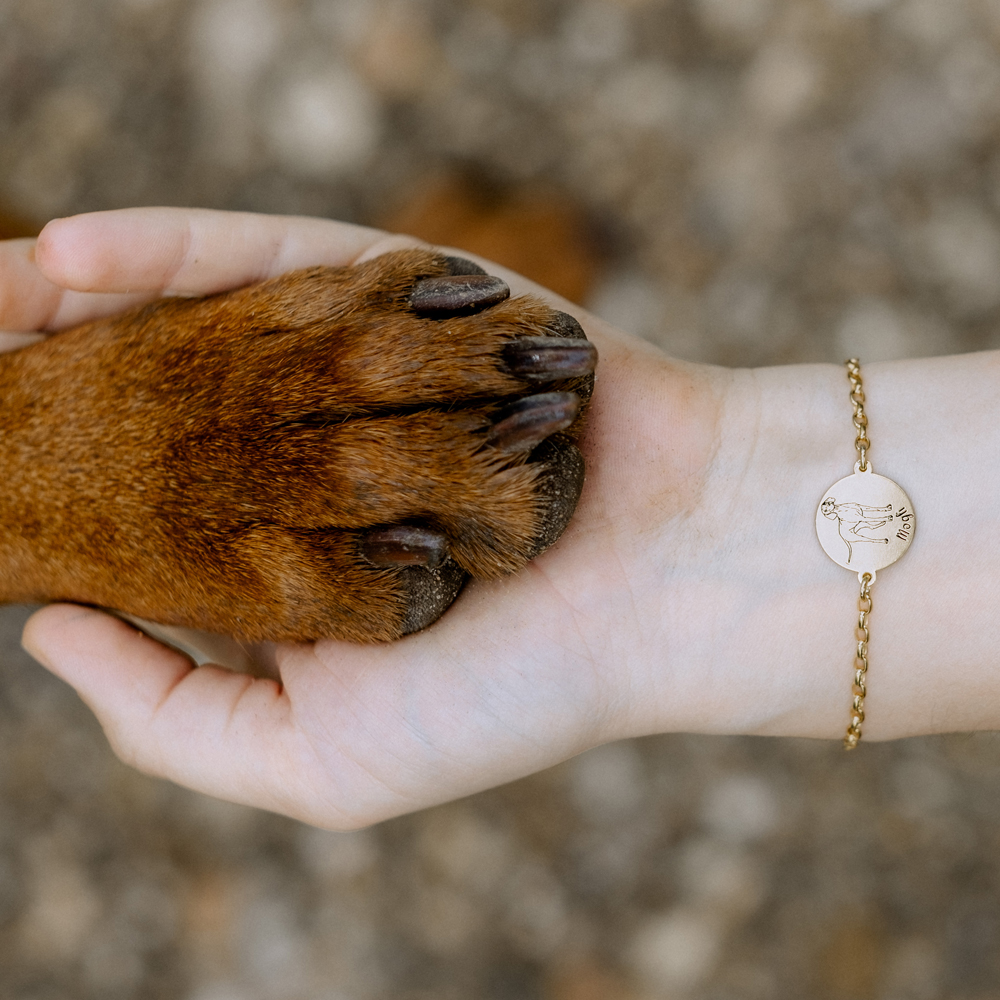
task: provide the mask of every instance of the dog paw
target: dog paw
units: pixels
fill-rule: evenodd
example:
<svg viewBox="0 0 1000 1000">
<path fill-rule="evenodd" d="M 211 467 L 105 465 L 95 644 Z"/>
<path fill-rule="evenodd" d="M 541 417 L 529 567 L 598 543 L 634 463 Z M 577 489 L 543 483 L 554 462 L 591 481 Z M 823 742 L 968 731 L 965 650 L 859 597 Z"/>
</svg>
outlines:
<svg viewBox="0 0 1000 1000">
<path fill-rule="evenodd" d="M 360 641 L 388 640 L 425 627 L 444 614 L 469 576 L 488 578 L 515 571 L 559 537 L 573 513 L 583 482 L 583 460 L 575 445 L 592 388 L 596 353 L 577 322 L 532 297 L 511 298 L 506 283 L 463 259 L 409 249 L 348 268 L 314 267 L 220 296 L 163 300 L 117 318 L 87 324 L 0 359 L 0 430 L 4 444 L 0 472 L 12 486 L 0 503 L 0 593 L 9 600 L 70 600 L 113 607 L 150 620 L 232 634 L 248 639 L 305 640 L 328 636 Z"/>
</svg>

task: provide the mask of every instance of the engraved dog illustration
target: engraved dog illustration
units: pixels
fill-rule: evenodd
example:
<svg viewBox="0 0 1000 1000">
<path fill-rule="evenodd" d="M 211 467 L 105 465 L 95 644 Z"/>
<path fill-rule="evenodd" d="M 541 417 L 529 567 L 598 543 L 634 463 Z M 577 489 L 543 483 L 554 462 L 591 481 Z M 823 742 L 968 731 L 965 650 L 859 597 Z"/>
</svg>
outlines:
<svg viewBox="0 0 1000 1000">
<path fill-rule="evenodd" d="M 863 505 L 855 502 L 838 503 L 835 498 L 828 497 L 821 503 L 821 510 L 824 516 L 830 519 L 836 518 L 838 522 L 838 531 L 848 548 L 848 564 L 853 556 L 852 543 L 863 542 L 881 544 L 888 544 L 889 538 L 871 537 L 861 533 L 865 531 L 877 531 L 893 519 L 892 506 L 876 507 Z"/>
</svg>

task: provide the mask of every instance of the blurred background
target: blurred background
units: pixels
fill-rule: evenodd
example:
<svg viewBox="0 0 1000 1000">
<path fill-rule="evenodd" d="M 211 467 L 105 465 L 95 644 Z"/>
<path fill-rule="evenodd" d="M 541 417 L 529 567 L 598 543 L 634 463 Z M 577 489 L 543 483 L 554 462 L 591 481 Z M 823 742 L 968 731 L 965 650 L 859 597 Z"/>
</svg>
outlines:
<svg viewBox="0 0 1000 1000">
<path fill-rule="evenodd" d="M 139 204 L 173 204 L 327 216 L 399 229 L 480 252 L 518 269 L 683 358 L 737 365 L 892 358 L 1000 347 L 1000 1 L 989 0 L 0 0 L 0 228 L 5 236 L 29 234 L 54 215 Z M 996 1000 L 1000 995 L 1000 744 L 994 734 L 900 741 L 845 756 L 835 743 L 668 736 L 605 746 L 523 782 L 355 834 L 334 834 L 183 791 L 120 766 L 79 700 L 18 650 L 25 608 L 0 611 L 0 996 L 26 1000 L 686 1000 L 770 1000 Z"/>
</svg>

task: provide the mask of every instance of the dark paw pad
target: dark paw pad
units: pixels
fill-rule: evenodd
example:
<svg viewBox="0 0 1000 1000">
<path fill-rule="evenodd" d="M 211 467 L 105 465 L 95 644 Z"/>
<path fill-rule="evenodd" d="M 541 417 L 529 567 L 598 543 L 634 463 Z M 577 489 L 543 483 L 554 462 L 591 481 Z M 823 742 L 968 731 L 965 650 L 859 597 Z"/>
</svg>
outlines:
<svg viewBox="0 0 1000 1000">
<path fill-rule="evenodd" d="M 412 566 L 401 570 L 399 577 L 407 597 L 407 610 L 400 629 L 403 635 L 411 634 L 429 626 L 439 619 L 457 598 L 468 577 L 454 562 L 449 560 L 434 568 Z"/>
</svg>

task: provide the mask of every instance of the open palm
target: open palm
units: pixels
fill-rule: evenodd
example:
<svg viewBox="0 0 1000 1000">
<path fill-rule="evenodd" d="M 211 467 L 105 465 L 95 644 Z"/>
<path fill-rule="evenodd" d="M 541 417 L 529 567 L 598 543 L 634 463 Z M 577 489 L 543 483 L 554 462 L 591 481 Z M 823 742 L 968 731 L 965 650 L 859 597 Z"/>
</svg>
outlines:
<svg viewBox="0 0 1000 1000">
<path fill-rule="evenodd" d="M 443 619 L 426 631 L 387 646 L 358 646 L 332 641 L 277 649 L 280 681 L 243 676 L 213 666 L 195 667 L 183 656 L 95 609 L 55 604 L 35 614 L 25 632 L 25 646 L 43 663 L 74 686 L 97 714 L 118 754 L 139 768 L 223 798 L 260 806 L 333 828 L 359 826 L 485 788 L 540 769 L 597 743 L 657 728 L 663 676 L 649 666 L 665 648 L 663 553 L 677 548 L 676 527 L 693 509 L 713 445 L 719 398 L 711 370 L 673 364 L 651 347 L 606 325 L 515 275 L 505 274 L 514 292 L 533 291 L 579 317 L 601 353 L 601 367 L 584 448 L 589 474 L 577 514 L 561 541 L 513 578 L 470 585 Z M 165 294 L 203 294 L 236 287 L 310 264 L 345 265 L 415 241 L 330 221 L 169 209 L 142 209 L 82 216 L 50 224 L 38 240 L 0 244 L 0 330 L 50 331 Z M 0 346 L 17 347 L 30 338 L 11 332 Z"/>
</svg>

